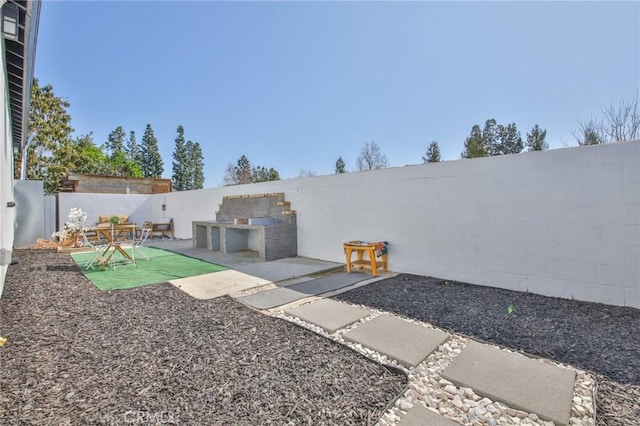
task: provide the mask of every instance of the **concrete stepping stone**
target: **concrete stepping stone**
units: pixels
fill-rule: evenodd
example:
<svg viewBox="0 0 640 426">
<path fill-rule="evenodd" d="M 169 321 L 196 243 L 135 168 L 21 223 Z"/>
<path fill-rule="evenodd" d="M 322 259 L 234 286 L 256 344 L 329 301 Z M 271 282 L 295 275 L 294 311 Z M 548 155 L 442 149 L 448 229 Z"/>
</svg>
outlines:
<svg viewBox="0 0 640 426">
<path fill-rule="evenodd" d="M 495 401 L 502 401 L 513 408 L 537 414 L 540 418 L 552 421 L 559 425 L 569 424 L 575 377 L 573 371 L 538 361 L 516 353 L 510 353 L 486 344 L 471 341 L 468 345 L 451 363 L 443 372 L 443 377 L 460 386 L 472 388 L 477 394 L 485 396 Z"/>
<path fill-rule="evenodd" d="M 365 346 L 398 361 L 407 367 L 413 367 L 417 365 L 449 337 L 447 333 L 415 324 L 387 314 L 383 314 L 363 324 L 344 334 L 345 339 Z"/>
<path fill-rule="evenodd" d="M 319 278 L 304 282 L 291 285 L 286 287 L 269 290 L 238 298 L 242 302 L 258 309 L 269 309 L 287 304 L 307 297 L 325 293 L 331 291 L 346 287 L 360 281 L 370 278 L 371 277 L 356 274 L 336 273 Z"/>
<path fill-rule="evenodd" d="M 209 299 L 218 297 L 239 291 L 261 286 L 272 282 L 253 276 L 232 270 L 227 270 L 214 273 L 172 280 L 168 281 L 173 285 L 179 288 L 195 298 L 200 299 Z"/>
<path fill-rule="evenodd" d="M 398 424 L 401 426 L 459 426 L 459 423 L 453 421 L 438 414 L 431 410 L 430 410 L 419 404 L 415 404 L 407 413 L 405 416 L 403 416 Z"/>
<path fill-rule="evenodd" d="M 349 325 L 365 317 L 371 315 L 371 311 L 346 304 L 329 299 L 323 299 L 318 301 L 301 306 L 289 309 L 285 311 L 288 315 L 294 316 L 323 328 L 327 333 L 332 333 Z"/>
</svg>

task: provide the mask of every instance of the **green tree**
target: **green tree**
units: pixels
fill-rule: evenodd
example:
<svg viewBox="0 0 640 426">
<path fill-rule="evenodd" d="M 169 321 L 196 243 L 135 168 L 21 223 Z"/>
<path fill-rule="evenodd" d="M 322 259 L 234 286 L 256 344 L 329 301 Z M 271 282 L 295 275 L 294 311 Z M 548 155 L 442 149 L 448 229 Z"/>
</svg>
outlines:
<svg viewBox="0 0 640 426">
<path fill-rule="evenodd" d="M 178 125 L 177 130 L 178 135 L 175 140 L 175 148 L 173 154 L 173 159 L 172 168 L 173 172 L 172 177 L 172 186 L 175 191 L 183 191 L 188 189 L 189 185 L 189 159 L 186 145 L 184 137 L 184 129 L 182 125 Z"/>
<path fill-rule="evenodd" d="M 511 123 L 506 126 L 500 125 L 498 127 L 498 142 L 496 147 L 492 151 L 492 155 L 516 154 L 521 152 L 524 148 L 523 141 L 515 123 Z"/>
<path fill-rule="evenodd" d="M 356 166 L 359 171 L 379 169 L 384 168 L 389 166 L 389 162 L 386 155 L 382 154 L 379 145 L 374 141 L 365 143 L 361 150 L 356 162 Z"/>
<path fill-rule="evenodd" d="M 191 173 L 192 177 L 192 184 L 190 189 L 202 189 L 204 186 L 205 177 L 204 179 L 204 159 L 201 147 L 199 143 L 195 142 L 192 147 L 189 153 L 189 156 L 191 160 L 191 165 L 192 169 Z"/>
<path fill-rule="evenodd" d="M 252 167 L 250 162 L 246 156 L 242 155 L 238 160 L 235 166 L 230 162 L 225 170 L 225 175 L 223 179 L 224 184 L 227 185 L 244 184 L 280 180 L 278 171 L 273 168 L 268 168 L 261 166 Z"/>
<path fill-rule="evenodd" d="M 279 173 L 273 168 L 268 169 L 262 166 L 257 166 L 252 169 L 252 175 L 251 182 L 254 183 L 264 182 L 271 181 L 280 180 Z"/>
<path fill-rule="evenodd" d="M 107 142 L 104 145 L 104 149 L 107 154 L 113 159 L 118 153 L 125 153 L 125 143 L 126 133 L 124 129 L 120 126 L 119 126 L 109 134 Z"/>
<path fill-rule="evenodd" d="M 184 163 L 185 183 L 185 190 L 189 190 L 193 189 L 194 179 L 194 167 L 195 163 L 192 155 L 194 147 L 194 143 L 192 141 L 188 140 L 184 146 L 184 149 L 186 154 Z"/>
<path fill-rule="evenodd" d="M 466 138 L 464 145 L 465 149 L 461 153 L 461 158 L 473 158 L 518 153 L 524 149 L 524 144 L 520 134 L 515 123 L 511 123 L 506 126 L 497 124 L 496 120 L 492 118 L 486 121 L 482 132 L 479 125 L 473 125 L 470 136 Z"/>
<path fill-rule="evenodd" d="M 109 166 L 107 171 L 107 175 L 141 177 L 142 171 L 140 164 L 132 159 L 129 153 L 128 148 L 131 141 L 125 141 L 126 133 L 123 127 L 119 126 L 109 134 L 107 142 L 103 144 L 103 148 L 108 156 L 108 162 Z M 135 145 L 135 132 L 133 135 Z"/>
<path fill-rule="evenodd" d="M 155 138 L 153 130 L 150 124 L 147 124 L 142 140 L 140 149 L 141 153 L 141 159 L 140 164 L 142 171 L 142 175 L 145 177 L 152 177 L 157 178 L 161 177 L 164 170 L 164 164 L 161 156 L 159 152 L 157 139 Z"/>
<path fill-rule="evenodd" d="M 546 137 L 546 129 L 541 129 L 538 124 L 537 123 L 527 135 L 527 141 L 526 145 L 529 151 L 535 151 L 548 150 L 549 146 L 545 139 Z"/>
<path fill-rule="evenodd" d="M 130 161 L 132 161 L 141 166 L 141 154 L 140 147 L 136 140 L 136 136 L 135 131 L 132 130 L 127 141 L 126 152 Z"/>
<path fill-rule="evenodd" d="M 429 146 L 427 150 L 426 154 L 427 155 L 422 157 L 423 163 L 427 163 L 440 162 L 441 160 L 440 151 L 438 143 L 436 141 L 432 141 Z"/>
<path fill-rule="evenodd" d="M 53 193 L 57 192 L 62 177 L 68 169 L 68 165 L 61 164 L 58 158 L 59 153 L 67 152 L 72 145 L 71 136 L 73 129 L 70 124 L 71 118 L 67 110 L 70 106 L 69 102 L 56 96 L 51 85 L 40 87 L 36 78 L 32 83 L 31 98 L 27 139 L 31 142 L 26 151 L 15 157 L 15 177 L 20 179 L 22 155 L 26 155 L 26 175 L 21 178 L 36 180 L 43 180 L 44 189 L 46 193 Z"/>
<path fill-rule="evenodd" d="M 461 152 L 461 158 L 474 158 L 483 157 L 487 156 L 487 151 L 485 147 L 483 138 L 481 130 L 479 125 L 473 125 L 470 135 L 466 139 L 464 145 L 465 149 Z"/>
<path fill-rule="evenodd" d="M 335 167 L 335 174 L 347 173 L 346 165 L 341 156 L 340 156 L 336 162 Z"/>
<path fill-rule="evenodd" d="M 188 140 L 184 146 L 185 156 L 182 160 L 183 162 L 184 182 L 184 186 L 183 190 L 191 190 L 203 188 L 204 180 L 204 174 L 203 170 L 204 164 L 202 151 L 199 143 Z"/>
<path fill-rule="evenodd" d="M 482 132 L 482 145 L 486 155 L 492 156 L 493 155 L 499 155 L 499 127 L 495 119 L 491 118 L 491 119 L 486 120 L 484 128 Z"/>
<path fill-rule="evenodd" d="M 94 143 L 92 133 L 90 133 L 76 138 L 73 142 L 72 148 L 70 152 L 70 160 L 74 172 L 85 174 L 109 174 L 108 159 L 103 150 Z"/>
<path fill-rule="evenodd" d="M 579 145 L 596 145 L 606 143 L 606 138 L 601 131 L 596 125 L 591 123 L 587 123 L 583 129 L 583 134 L 582 138 L 578 140 Z"/>
<path fill-rule="evenodd" d="M 592 118 L 586 122 L 579 122 L 581 134 L 579 136 L 575 136 L 577 140 L 579 145 L 593 145 L 602 144 L 607 142 L 607 138 L 604 127 L 604 123 L 600 120 Z"/>
</svg>

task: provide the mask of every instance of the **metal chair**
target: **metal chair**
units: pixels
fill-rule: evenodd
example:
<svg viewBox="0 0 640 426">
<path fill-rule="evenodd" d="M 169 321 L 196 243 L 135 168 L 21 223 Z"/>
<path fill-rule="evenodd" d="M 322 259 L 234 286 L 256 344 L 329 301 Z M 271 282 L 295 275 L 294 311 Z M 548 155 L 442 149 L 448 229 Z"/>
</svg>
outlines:
<svg viewBox="0 0 640 426">
<path fill-rule="evenodd" d="M 92 248 L 93 252 L 93 256 L 82 266 L 86 269 L 92 268 L 95 264 L 104 260 L 103 256 L 109 245 L 109 244 L 100 238 L 92 239 L 87 235 L 87 231 L 83 230 L 82 232 L 83 246 Z"/>
<path fill-rule="evenodd" d="M 144 254 L 144 253 L 141 249 L 146 242 L 153 228 L 147 226 L 146 221 L 143 226 L 141 235 L 139 239 L 133 241 L 131 248 L 132 257 L 135 257 L 135 252 L 137 251 L 141 257 L 147 260 L 150 260 L 150 258 Z"/>
</svg>

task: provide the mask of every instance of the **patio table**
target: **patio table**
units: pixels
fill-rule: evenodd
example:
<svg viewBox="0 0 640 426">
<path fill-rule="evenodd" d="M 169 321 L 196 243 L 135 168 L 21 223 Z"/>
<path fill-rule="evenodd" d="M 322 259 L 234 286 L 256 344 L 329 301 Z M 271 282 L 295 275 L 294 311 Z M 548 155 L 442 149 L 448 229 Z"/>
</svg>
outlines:
<svg viewBox="0 0 640 426">
<path fill-rule="evenodd" d="M 96 227 L 91 229 L 96 232 L 98 239 L 105 239 L 108 243 L 101 253 L 97 263 L 104 267 L 111 263 L 111 260 L 115 252 L 119 252 L 126 263 L 131 264 L 135 267 L 135 259 L 122 247 L 122 243 L 129 242 L 133 243 L 135 241 L 137 225 L 133 224 L 113 224 L 108 227 Z"/>
</svg>

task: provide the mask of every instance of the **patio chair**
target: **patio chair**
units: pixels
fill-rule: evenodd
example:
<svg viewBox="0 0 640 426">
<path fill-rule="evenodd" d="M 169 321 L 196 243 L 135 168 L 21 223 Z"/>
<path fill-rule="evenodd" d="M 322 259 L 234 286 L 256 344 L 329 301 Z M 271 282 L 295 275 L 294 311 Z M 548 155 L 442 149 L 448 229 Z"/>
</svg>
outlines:
<svg viewBox="0 0 640 426">
<path fill-rule="evenodd" d="M 135 257 L 136 250 L 141 257 L 147 260 L 150 260 L 150 258 L 144 254 L 141 248 L 146 242 L 152 230 L 152 228 L 145 223 L 143 226 L 141 234 L 139 239 L 133 241 L 131 248 L 132 257 L 136 258 Z"/>
<path fill-rule="evenodd" d="M 93 251 L 93 256 L 82 266 L 86 269 L 92 268 L 97 263 L 103 259 L 103 255 L 104 251 L 109 245 L 106 241 L 99 239 L 100 238 L 95 239 L 88 235 L 88 231 L 82 231 L 83 246 L 90 247 Z"/>
</svg>

